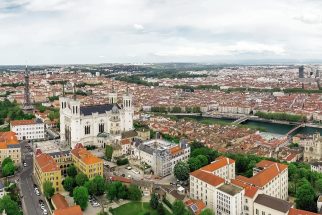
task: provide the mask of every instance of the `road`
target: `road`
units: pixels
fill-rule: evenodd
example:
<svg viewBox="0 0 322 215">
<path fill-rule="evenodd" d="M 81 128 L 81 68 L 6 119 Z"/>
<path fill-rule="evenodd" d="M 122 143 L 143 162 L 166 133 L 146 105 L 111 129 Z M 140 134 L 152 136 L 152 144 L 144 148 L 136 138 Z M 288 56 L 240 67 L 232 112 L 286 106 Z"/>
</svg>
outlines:
<svg viewBox="0 0 322 215">
<path fill-rule="evenodd" d="M 24 167 L 20 175 L 20 179 L 19 182 L 21 193 L 23 197 L 22 199 L 23 209 L 24 214 L 29 215 L 41 215 L 44 213 L 43 212 L 39 205 L 39 199 L 45 200 L 45 198 L 43 195 L 37 196 L 34 191 L 34 186 L 33 188 L 34 182 L 32 176 L 33 164 L 32 153 L 31 153 L 23 146 L 27 143 L 22 143 L 21 145 L 22 155 L 23 153 L 22 159 L 27 163 L 27 167 Z M 49 209 L 48 211 L 48 206 L 44 200 L 45 204 L 45 207 L 48 212 L 49 215 L 50 213 Z"/>
</svg>

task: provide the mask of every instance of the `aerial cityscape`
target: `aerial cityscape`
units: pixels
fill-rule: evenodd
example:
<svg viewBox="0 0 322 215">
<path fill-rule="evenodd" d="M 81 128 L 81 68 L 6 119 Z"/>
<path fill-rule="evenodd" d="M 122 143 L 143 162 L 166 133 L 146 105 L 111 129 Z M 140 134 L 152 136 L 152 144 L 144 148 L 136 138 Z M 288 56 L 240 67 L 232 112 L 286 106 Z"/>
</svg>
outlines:
<svg viewBox="0 0 322 215">
<path fill-rule="evenodd" d="M 322 2 L 311 0 L 276 0 L 261 2 L 253 0 L 237 1 L 139 0 L 135 1 L 85 0 L 16 0 L 0 2 L 0 215 L 237 215 L 317 215 L 322 213 Z"/>
</svg>

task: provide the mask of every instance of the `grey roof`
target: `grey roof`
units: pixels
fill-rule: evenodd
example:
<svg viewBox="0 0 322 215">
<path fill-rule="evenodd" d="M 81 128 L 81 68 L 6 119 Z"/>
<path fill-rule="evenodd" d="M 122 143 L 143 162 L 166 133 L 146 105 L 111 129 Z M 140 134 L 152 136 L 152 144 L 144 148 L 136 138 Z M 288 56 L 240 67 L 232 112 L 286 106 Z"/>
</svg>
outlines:
<svg viewBox="0 0 322 215">
<path fill-rule="evenodd" d="M 70 150 L 66 150 L 64 151 L 60 151 L 48 153 L 47 154 L 53 157 L 60 156 L 65 156 L 70 154 Z"/>
<path fill-rule="evenodd" d="M 149 154 L 153 155 L 154 149 L 144 144 L 140 144 L 138 147 L 138 149 L 143 151 Z"/>
<path fill-rule="evenodd" d="M 278 211 L 285 213 L 290 210 L 290 209 L 292 206 L 292 204 L 284 200 L 283 200 L 273 197 L 263 194 L 259 194 L 255 200 L 254 202 L 261 205 L 265 206 Z"/>
<path fill-rule="evenodd" d="M 105 132 L 100 132 L 102 133 L 98 133 L 97 136 L 98 137 L 106 138 L 109 137 L 109 134 Z"/>
<path fill-rule="evenodd" d="M 100 105 L 84 106 L 80 107 L 80 113 L 86 116 L 88 115 L 92 115 L 94 113 L 102 114 L 112 110 L 112 109 L 115 104 L 102 104 L 104 105 Z M 117 103 L 116 105 L 119 110 L 120 108 L 118 104 Z"/>
<path fill-rule="evenodd" d="M 122 139 L 127 138 L 133 138 L 137 136 L 138 135 L 136 131 L 134 130 L 130 130 L 132 131 L 126 131 L 121 134 Z"/>
<path fill-rule="evenodd" d="M 217 188 L 219 190 L 232 196 L 233 196 L 241 192 L 243 189 L 238 187 L 231 184 L 223 184 L 223 185 Z"/>
<path fill-rule="evenodd" d="M 4 184 L 0 181 L 0 189 L 3 189 L 4 188 Z"/>
<path fill-rule="evenodd" d="M 21 148 L 21 145 L 19 144 L 8 144 L 7 147 L 10 148 Z"/>
</svg>

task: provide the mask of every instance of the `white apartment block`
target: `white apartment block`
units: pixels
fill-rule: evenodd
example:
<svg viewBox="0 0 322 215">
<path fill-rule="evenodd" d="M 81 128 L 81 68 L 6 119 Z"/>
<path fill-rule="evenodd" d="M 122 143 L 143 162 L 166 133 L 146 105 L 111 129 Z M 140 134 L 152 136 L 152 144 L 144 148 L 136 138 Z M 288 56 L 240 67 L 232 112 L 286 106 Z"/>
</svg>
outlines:
<svg viewBox="0 0 322 215">
<path fill-rule="evenodd" d="M 10 122 L 10 129 L 11 131 L 16 133 L 18 140 L 24 140 L 43 139 L 45 136 L 45 126 L 43 122 L 39 119 L 35 119 L 33 120 L 14 120 Z"/>
<path fill-rule="evenodd" d="M 258 188 L 262 193 L 274 197 L 285 200 L 287 200 L 288 196 L 288 169 L 287 165 L 266 160 L 257 163 L 253 171 L 253 177 L 248 178 L 241 176 L 236 177 L 236 180 Z"/>
<path fill-rule="evenodd" d="M 134 143 L 133 148 L 131 154 L 133 158 L 150 165 L 155 175 L 162 177 L 172 174 L 175 165 L 180 161 L 186 161 L 190 156 L 190 146 L 185 140 L 181 140 L 179 144 L 175 144 L 161 139 L 155 139 L 149 140 L 144 142 L 138 141 Z"/>
<path fill-rule="evenodd" d="M 232 184 L 224 184 L 222 185 L 216 189 L 216 201 L 217 199 L 216 215 L 227 215 L 225 214 L 234 215 L 239 215 L 243 213 L 243 203 L 244 189 L 241 188 Z"/>
<path fill-rule="evenodd" d="M 231 159 L 224 157 L 218 157 L 215 161 L 208 165 L 200 169 L 190 173 L 190 198 L 195 199 L 202 200 L 207 206 L 207 207 L 212 209 L 216 212 L 217 204 L 216 191 L 218 187 L 222 185 L 226 182 L 229 181 L 235 177 L 235 161 Z"/>
<path fill-rule="evenodd" d="M 217 159 L 210 164 L 206 166 L 201 168 L 202 171 L 208 172 L 218 176 L 226 180 L 226 181 L 230 181 L 230 180 L 235 178 L 235 161 L 229 158 L 223 157 L 218 157 Z"/>
</svg>

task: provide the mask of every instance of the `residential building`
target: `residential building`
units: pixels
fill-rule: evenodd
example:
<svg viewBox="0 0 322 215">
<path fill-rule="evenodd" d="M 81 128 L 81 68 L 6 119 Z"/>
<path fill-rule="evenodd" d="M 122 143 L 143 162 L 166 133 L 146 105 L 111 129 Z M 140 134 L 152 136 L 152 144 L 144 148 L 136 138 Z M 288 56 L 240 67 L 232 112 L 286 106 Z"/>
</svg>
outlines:
<svg viewBox="0 0 322 215">
<path fill-rule="evenodd" d="M 84 148 L 81 144 L 77 144 L 75 148 L 71 150 L 71 152 L 72 160 L 76 168 L 83 173 L 90 179 L 94 178 L 96 176 L 103 176 L 103 160 L 95 156 L 90 152 Z"/>
<path fill-rule="evenodd" d="M 322 161 L 318 161 L 310 163 L 311 171 L 322 173 Z"/>
<path fill-rule="evenodd" d="M 236 176 L 236 180 L 258 188 L 264 194 L 281 199 L 286 200 L 288 197 L 288 169 L 287 165 L 267 160 L 263 160 L 256 164 L 256 166 L 253 170 L 253 177 L 249 178 L 242 176 Z"/>
<path fill-rule="evenodd" d="M 133 130 L 133 122 L 134 108 L 132 104 L 132 96 L 128 92 L 123 95 L 123 104 L 119 105 L 117 102 L 117 93 L 111 93 L 109 96 L 109 103 L 101 105 L 82 106 L 79 100 L 62 97 L 59 98 L 60 104 L 60 133 L 61 141 L 64 142 L 73 149 L 77 143 L 81 143 L 84 145 L 95 145 L 101 147 L 105 147 L 106 144 L 110 144 L 120 140 L 122 132 Z M 97 138 L 99 134 L 101 138 Z"/>
<path fill-rule="evenodd" d="M 45 181 L 48 181 L 53 182 L 52 183 L 56 193 L 62 190 L 62 178 L 61 171 L 58 164 L 56 162 L 51 156 L 45 153 L 41 153 L 39 150 L 34 156 L 34 166 L 33 173 L 40 188 L 43 193 L 43 185 Z"/>
<path fill-rule="evenodd" d="M 138 159 L 141 162 L 150 165 L 154 174 L 163 177 L 169 175 L 173 172 L 174 166 L 180 161 L 185 161 L 189 159 L 190 153 L 190 147 L 185 140 L 181 140 L 179 144 L 172 143 L 165 140 L 159 139 L 155 139 L 142 142 L 134 142 L 134 148 L 131 154 L 134 159 Z"/>
<path fill-rule="evenodd" d="M 21 165 L 21 146 L 15 133 L 11 131 L 7 132 L 0 132 L 0 165 L 4 159 L 8 157 L 10 157 L 14 162 L 17 166 Z"/>
<path fill-rule="evenodd" d="M 239 187 L 232 184 L 224 184 L 216 188 L 216 198 L 217 200 L 216 205 L 217 205 L 215 214 L 220 215 L 225 215 L 227 214 L 232 215 L 238 215 L 242 214 L 243 210 L 243 203 L 244 189 Z"/>
<path fill-rule="evenodd" d="M 219 157 L 214 161 L 210 164 L 201 168 L 202 171 L 209 172 L 218 176 L 226 180 L 226 181 L 230 181 L 230 180 L 235 178 L 235 161 L 229 158 L 221 156 L 222 157 Z"/>
<path fill-rule="evenodd" d="M 26 140 L 41 139 L 45 138 L 45 128 L 44 124 L 41 120 L 37 118 L 38 119 L 26 120 L 14 120 L 10 122 L 10 130 L 16 133 L 18 138 L 18 140 Z"/>
<path fill-rule="evenodd" d="M 320 133 L 316 133 L 310 138 L 306 139 L 302 141 L 302 143 L 304 147 L 304 161 L 309 162 L 322 160 L 322 138 L 320 135 Z"/>
<path fill-rule="evenodd" d="M 291 210 L 292 204 L 288 202 L 281 199 L 270 196 L 263 194 L 259 194 L 255 200 L 254 203 L 254 215 L 288 215 L 290 208 Z"/>
<path fill-rule="evenodd" d="M 71 165 L 73 164 L 72 156 L 71 155 L 70 150 L 63 150 L 65 151 L 51 152 L 46 154 L 50 155 L 53 158 L 59 167 L 61 171 L 62 177 L 66 177 L 67 175 L 67 168 Z"/>
<path fill-rule="evenodd" d="M 83 213 L 79 205 L 69 206 L 64 196 L 63 196 L 59 193 L 57 193 L 53 195 L 51 199 L 51 202 L 54 207 L 53 215 L 82 215 Z"/>
</svg>

